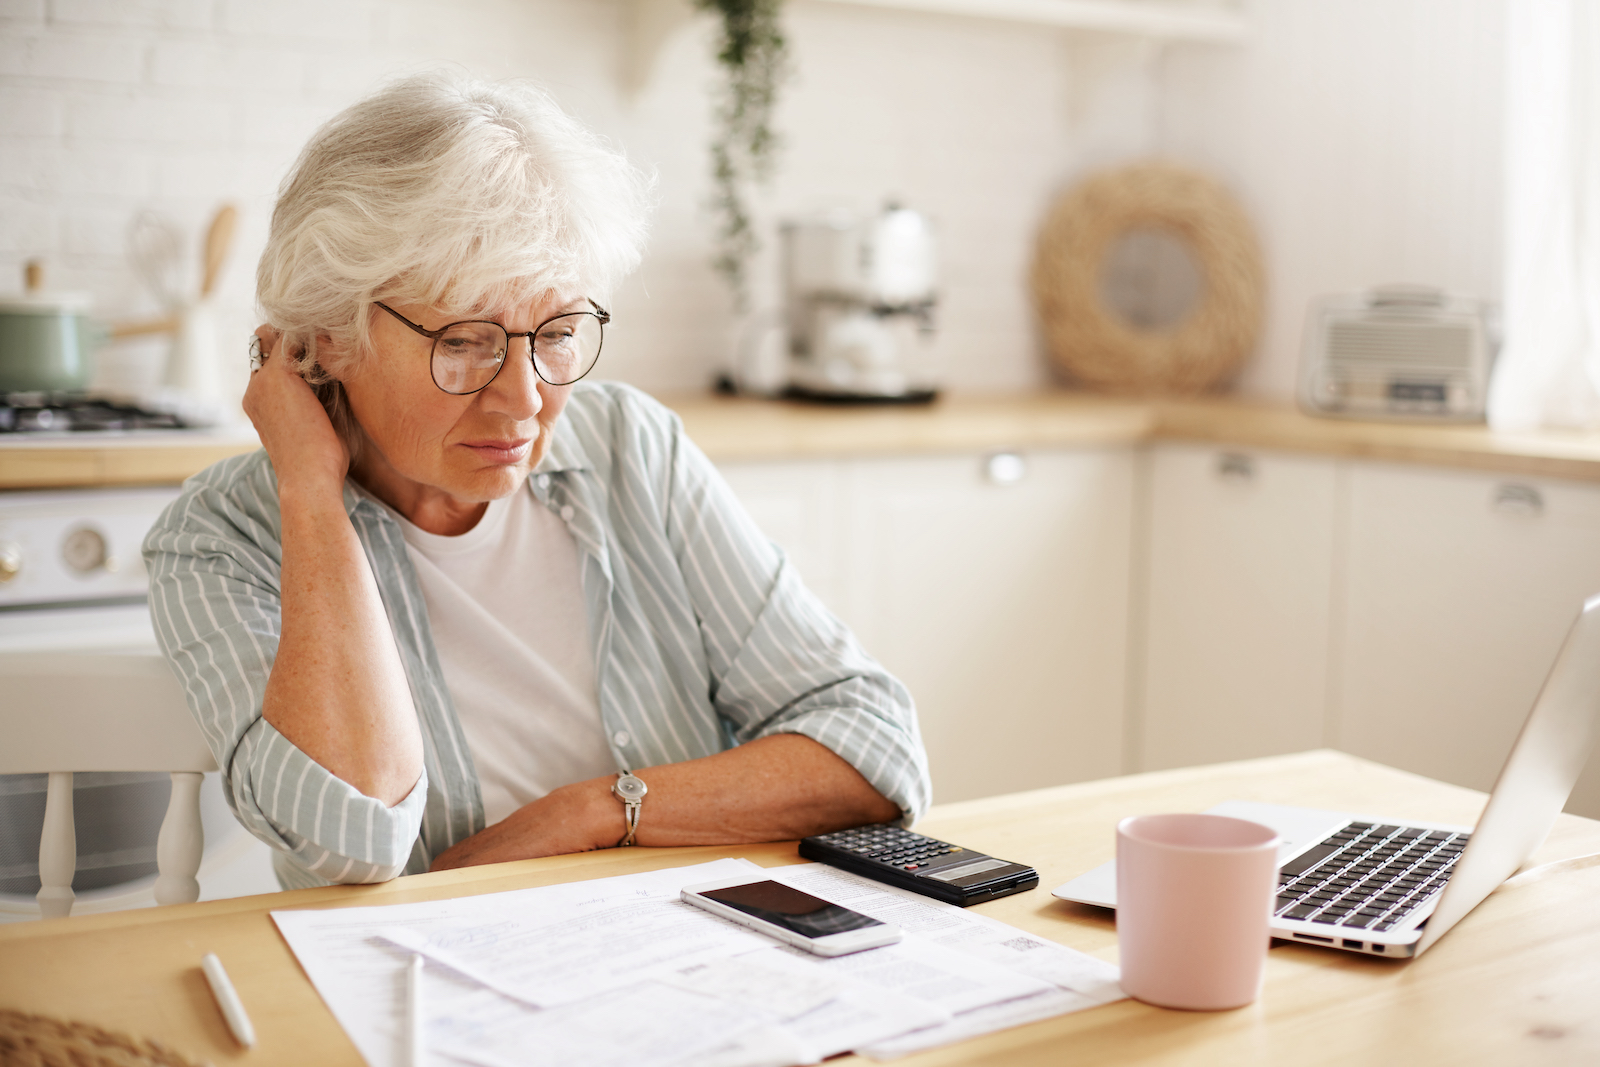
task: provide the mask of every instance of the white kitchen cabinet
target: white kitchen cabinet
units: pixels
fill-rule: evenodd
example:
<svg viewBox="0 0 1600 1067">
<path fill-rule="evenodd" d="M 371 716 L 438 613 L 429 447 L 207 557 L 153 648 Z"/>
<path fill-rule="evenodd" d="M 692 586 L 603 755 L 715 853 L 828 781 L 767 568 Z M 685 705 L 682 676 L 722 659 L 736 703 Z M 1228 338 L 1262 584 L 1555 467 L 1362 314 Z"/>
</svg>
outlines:
<svg viewBox="0 0 1600 1067">
<path fill-rule="evenodd" d="M 862 461 L 850 467 L 852 532 L 848 574 L 852 618 L 867 647 L 908 685 L 917 702 L 938 801 L 944 802 L 1113 775 L 1122 771 L 1134 458 L 1128 450 L 1039 451 L 1022 457 L 1025 468 L 1013 484 L 996 484 L 981 456 L 961 456 Z"/>
<path fill-rule="evenodd" d="M 1141 713 L 1136 721 L 1138 768 L 1151 770 L 1300 751 L 1323 746 L 1327 694 L 1330 603 L 1333 591 L 1339 474 L 1335 460 L 1174 443 L 1155 447 L 1147 453 L 1148 503 Z"/>
<path fill-rule="evenodd" d="M 802 463 L 723 463 L 721 469 L 760 526 L 793 557 L 802 575 L 884 665 L 906 683 L 917 703 L 938 800 L 944 802 L 1112 775 L 1122 771 L 1132 510 L 1133 456 L 1123 449 L 1028 452 L 994 466 L 989 456 L 976 454 Z"/>
<path fill-rule="evenodd" d="M 1600 591 L 1600 488 L 1583 484 L 1369 463 L 1349 464 L 1348 532 L 1331 719 L 1332 743 L 1342 750 L 1478 790 L 1490 788 L 1567 630 L 1585 598 Z M 1571 808 L 1600 816 L 1600 767 L 1591 765 Z"/>
<path fill-rule="evenodd" d="M 846 617 L 839 581 L 840 557 L 847 547 L 842 536 L 844 517 L 839 496 L 843 480 L 841 463 L 829 461 L 798 461 L 788 462 L 724 463 L 717 467 L 755 522 L 771 540 L 782 548 L 805 583 L 835 614 Z"/>
<path fill-rule="evenodd" d="M 995 484 L 983 455 L 723 464 L 721 469 L 763 529 L 788 551 L 803 577 L 915 696 L 941 802 L 1103 776 L 1331 746 L 1443 780 L 1488 789 L 1582 599 L 1600 590 L 1600 486 L 1215 446 L 1172 443 L 1143 450 L 1060 449 L 1027 454 L 1016 484 Z M 1576 790 L 1568 810 L 1600 818 L 1599 757 Z"/>
</svg>

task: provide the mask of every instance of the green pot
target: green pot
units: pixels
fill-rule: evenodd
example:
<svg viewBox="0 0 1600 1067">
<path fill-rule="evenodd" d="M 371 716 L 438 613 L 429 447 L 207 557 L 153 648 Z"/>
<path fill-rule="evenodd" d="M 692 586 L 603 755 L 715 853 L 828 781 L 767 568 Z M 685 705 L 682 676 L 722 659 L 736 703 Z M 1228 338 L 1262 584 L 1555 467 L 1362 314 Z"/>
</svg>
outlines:
<svg viewBox="0 0 1600 1067">
<path fill-rule="evenodd" d="M 31 295 L 19 297 L 0 298 L 0 393 L 41 391 L 50 392 L 80 391 L 87 387 L 91 376 L 93 349 L 105 339 L 104 330 L 88 319 L 88 297 Z"/>
</svg>

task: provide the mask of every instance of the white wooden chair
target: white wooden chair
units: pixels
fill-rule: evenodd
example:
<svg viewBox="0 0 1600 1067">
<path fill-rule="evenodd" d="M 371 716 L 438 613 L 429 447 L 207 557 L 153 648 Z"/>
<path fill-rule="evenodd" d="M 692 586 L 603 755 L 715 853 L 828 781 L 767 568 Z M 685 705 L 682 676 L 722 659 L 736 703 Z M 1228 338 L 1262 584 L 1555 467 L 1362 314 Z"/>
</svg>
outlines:
<svg viewBox="0 0 1600 1067">
<path fill-rule="evenodd" d="M 199 898 L 198 872 L 204 845 L 200 811 L 200 789 L 204 773 L 218 768 L 186 705 L 182 691 L 159 652 L 0 652 L 0 774 L 49 773 L 45 815 L 39 850 L 40 888 L 37 897 L 43 918 L 66 917 L 76 900 L 72 885 L 77 859 L 73 806 L 73 773 L 101 771 L 164 771 L 171 774 L 171 798 L 158 836 L 155 898 L 160 905 L 192 902 Z"/>
</svg>

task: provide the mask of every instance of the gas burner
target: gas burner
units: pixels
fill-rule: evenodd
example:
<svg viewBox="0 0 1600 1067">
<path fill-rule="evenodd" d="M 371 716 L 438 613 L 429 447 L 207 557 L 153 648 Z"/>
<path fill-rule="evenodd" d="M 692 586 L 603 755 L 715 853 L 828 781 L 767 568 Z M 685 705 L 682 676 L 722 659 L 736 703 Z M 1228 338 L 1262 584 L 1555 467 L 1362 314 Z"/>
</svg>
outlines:
<svg viewBox="0 0 1600 1067">
<path fill-rule="evenodd" d="M 75 432 L 182 429 L 186 424 L 174 413 L 153 411 L 80 393 L 54 393 L 29 392 L 0 394 L 0 433 L 57 434 Z"/>
</svg>

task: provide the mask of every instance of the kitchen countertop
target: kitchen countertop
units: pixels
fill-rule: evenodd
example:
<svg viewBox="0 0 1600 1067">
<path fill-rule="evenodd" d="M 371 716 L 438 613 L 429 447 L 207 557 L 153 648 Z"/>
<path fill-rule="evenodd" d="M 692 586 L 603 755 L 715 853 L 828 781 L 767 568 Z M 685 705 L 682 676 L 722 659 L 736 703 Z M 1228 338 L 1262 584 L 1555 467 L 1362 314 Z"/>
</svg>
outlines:
<svg viewBox="0 0 1600 1067">
<path fill-rule="evenodd" d="M 1600 434 L 1498 434 L 1484 426 L 1370 422 L 1309 417 L 1284 403 L 1225 397 L 1190 400 L 1139 400 L 1057 390 L 1007 395 L 955 395 L 918 407 L 834 407 L 702 394 L 663 395 L 661 399 L 680 414 L 691 437 L 716 461 L 752 461 L 1063 447 L 1130 446 L 1154 440 L 1179 440 L 1600 482 Z M 0 489 L 175 483 L 215 461 L 257 447 L 253 433 L 246 427 L 224 433 L 169 433 L 118 437 L 10 438 L 0 440 Z"/>
<path fill-rule="evenodd" d="M 259 442 L 251 426 L 220 430 L 166 430 L 141 433 L 84 433 L 55 436 L 12 434 L 0 436 L 0 490 L 175 484 L 217 461 L 259 447 Z"/>
</svg>

